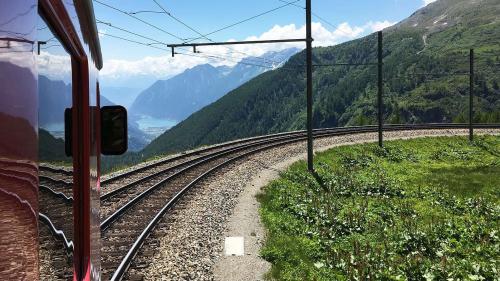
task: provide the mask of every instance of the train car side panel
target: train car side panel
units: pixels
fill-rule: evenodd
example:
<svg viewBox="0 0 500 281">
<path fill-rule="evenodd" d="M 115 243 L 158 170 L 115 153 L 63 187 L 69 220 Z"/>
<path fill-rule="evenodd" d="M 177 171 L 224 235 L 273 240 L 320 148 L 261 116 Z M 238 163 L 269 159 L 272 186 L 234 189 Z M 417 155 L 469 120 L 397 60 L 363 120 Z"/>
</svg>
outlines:
<svg viewBox="0 0 500 281">
<path fill-rule="evenodd" d="M 14 1 L 0 0 L 0 136 L 0 254 L 0 275 L 3 280 L 38 280 L 38 231 L 37 227 L 38 207 L 38 173 L 37 162 L 38 124 L 37 109 L 38 105 L 37 92 L 37 82 L 35 52 L 36 48 L 36 25 L 37 1 L 33 0 Z"/>
</svg>

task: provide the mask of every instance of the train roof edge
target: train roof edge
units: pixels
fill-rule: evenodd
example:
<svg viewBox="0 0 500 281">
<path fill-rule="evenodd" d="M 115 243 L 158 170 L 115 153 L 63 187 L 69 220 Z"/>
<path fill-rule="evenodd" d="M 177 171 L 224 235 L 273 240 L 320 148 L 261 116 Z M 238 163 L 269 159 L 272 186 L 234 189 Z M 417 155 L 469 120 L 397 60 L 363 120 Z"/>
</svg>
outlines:
<svg viewBox="0 0 500 281">
<path fill-rule="evenodd" d="M 90 50 L 93 57 L 95 61 L 96 68 L 100 70 L 103 66 L 102 52 L 100 46 L 100 41 L 98 33 L 92 0 L 84 0 L 80 1 L 75 1 L 75 5 L 76 3 L 81 27 L 87 32 L 83 32 L 84 39 L 89 45 Z"/>
</svg>

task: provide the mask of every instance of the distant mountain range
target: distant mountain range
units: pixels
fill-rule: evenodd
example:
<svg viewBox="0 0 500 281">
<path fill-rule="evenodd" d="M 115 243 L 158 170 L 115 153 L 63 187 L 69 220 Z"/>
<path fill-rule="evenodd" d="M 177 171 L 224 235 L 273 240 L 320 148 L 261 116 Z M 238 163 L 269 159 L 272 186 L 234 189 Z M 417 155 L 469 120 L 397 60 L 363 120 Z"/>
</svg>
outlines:
<svg viewBox="0 0 500 281">
<path fill-rule="evenodd" d="M 500 96 L 498 68 L 500 64 L 500 0 L 439 0 L 419 10 L 402 22 L 384 30 L 384 119 L 386 123 L 467 122 L 469 83 L 467 72 L 469 68 L 469 48 L 476 49 L 475 122 L 500 122 Z M 283 67 L 258 76 L 195 113 L 156 139 L 141 152 L 146 157 L 189 149 L 197 146 L 222 142 L 239 138 L 305 128 L 306 120 L 306 69 L 295 67 L 305 63 L 305 52 L 303 51 L 289 59 Z M 315 67 L 313 75 L 314 95 L 313 120 L 315 128 L 354 125 L 376 124 L 377 66 L 373 65 L 354 66 Z M 372 63 L 377 61 L 377 40 L 376 33 L 362 38 L 331 47 L 313 48 L 313 63 L 318 64 L 353 63 Z M 171 103 L 160 112 L 152 109 L 155 113 L 182 117 L 186 115 L 173 109 L 180 104 Z M 152 91 L 136 102 L 153 107 L 152 103 L 160 92 Z M 169 95 L 174 95 L 179 90 L 158 86 L 158 90 L 169 89 Z M 206 89 L 207 85 L 202 85 L 200 91 Z"/>
<path fill-rule="evenodd" d="M 187 70 L 182 73 L 167 80 L 161 80 L 156 82 L 150 87 L 142 92 L 135 100 L 130 109 L 131 116 L 148 116 L 178 121 L 182 121 L 193 113 L 205 106 L 213 102 L 244 83 L 269 69 L 260 65 L 272 65 L 279 68 L 281 62 L 285 62 L 288 58 L 300 50 L 295 48 L 291 48 L 278 52 L 269 52 L 260 57 L 250 57 L 244 59 L 233 67 L 224 66 L 216 67 L 209 64 L 199 65 Z"/>
<path fill-rule="evenodd" d="M 39 101 L 39 126 L 43 128 L 53 127 L 56 123 L 60 129 L 63 129 L 64 119 L 64 110 L 72 106 L 72 91 L 71 84 L 66 84 L 65 82 L 61 81 L 52 80 L 40 74 L 38 77 Z"/>
<path fill-rule="evenodd" d="M 142 90 L 138 88 L 120 87 L 106 87 L 104 86 L 100 88 L 101 97 L 105 97 L 105 98 L 115 104 L 124 106 L 128 110 Z"/>
<path fill-rule="evenodd" d="M 292 48 L 279 52 L 270 52 L 259 58 L 246 58 L 233 67 L 223 66 L 217 68 L 207 64 L 197 66 L 167 80 L 158 81 L 141 93 L 136 89 L 121 87 L 102 87 L 101 92 L 101 106 L 119 104 L 129 108 L 128 112 L 129 118 L 128 126 L 129 140 L 129 151 L 138 151 L 144 148 L 155 136 L 140 128 L 139 123 L 143 116 L 150 116 L 156 118 L 165 118 L 175 120 L 180 120 L 184 119 L 197 110 L 216 100 L 228 92 L 268 69 L 255 65 L 255 60 L 274 62 L 274 67 L 279 67 L 278 62 L 283 62 L 300 50 Z M 71 85 L 61 81 L 52 80 L 43 75 L 39 75 L 39 126 L 43 135 L 42 143 L 53 143 L 47 135 L 51 134 L 56 138 L 62 138 L 64 131 L 64 110 L 72 106 Z"/>
<path fill-rule="evenodd" d="M 38 83 L 39 95 L 39 127 L 43 129 L 43 138 L 40 137 L 41 145 L 53 143 L 47 136 L 49 133 L 56 138 L 62 138 L 64 131 L 64 110 L 72 106 L 71 84 L 66 84 L 64 81 L 52 80 L 43 75 L 39 75 Z M 151 141 L 151 137 L 140 130 L 135 122 L 128 122 L 129 141 L 128 145 L 130 151 L 137 151 L 142 149 Z M 115 104 L 102 95 L 100 102 L 101 106 L 113 105 Z"/>
</svg>

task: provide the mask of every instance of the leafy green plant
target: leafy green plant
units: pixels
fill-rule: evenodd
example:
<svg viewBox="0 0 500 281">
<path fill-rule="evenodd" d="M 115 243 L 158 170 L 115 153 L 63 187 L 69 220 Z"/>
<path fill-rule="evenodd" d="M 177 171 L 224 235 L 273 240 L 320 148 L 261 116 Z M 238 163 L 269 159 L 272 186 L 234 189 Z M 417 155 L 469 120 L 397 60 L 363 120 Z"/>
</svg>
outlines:
<svg viewBox="0 0 500 281">
<path fill-rule="evenodd" d="M 387 142 L 382 150 L 373 144 L 339 147 L 317 155 L 315 176 L 309 173 L 304 162 L 295 163 L 275 181 L 268 185 L 260 196 L 262 220 L 268 230 L 268 237 L 260 254 L 274 265 L 267 278 L 275 280 L 499 280 L 498 270 L 500 251 L 500 209 L 499 202 L 500 170 L 497 156 L 500 152 L 500 137 L 486 136 L 480 137 L 473 143 L 468 142 L 465 137 L 443 137 Z"/>
</svg>

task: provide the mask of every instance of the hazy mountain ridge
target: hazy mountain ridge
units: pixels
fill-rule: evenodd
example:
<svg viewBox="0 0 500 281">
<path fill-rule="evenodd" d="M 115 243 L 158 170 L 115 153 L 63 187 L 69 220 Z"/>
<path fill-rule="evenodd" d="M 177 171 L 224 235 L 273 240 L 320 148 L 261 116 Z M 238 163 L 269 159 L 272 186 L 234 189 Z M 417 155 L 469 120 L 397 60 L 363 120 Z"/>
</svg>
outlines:
<svg viewBox="0 0 500 281">
<path fill-rule="evenodd" d="M 55 138 L 62 137 L 64 118 L 64 109 L 72 107 L 72 97 L 71 93 L 72 89 L 72 85 L 58 80 L 52 80 L 42 75 L 39 75 L 38 83 L 39 91 L 39 127 L 44 129 L 40 141 L 42 145 L 50 146 L 44 150 L 44 155 L 49 155 L 50 149 L 55 148 L 47 134 L 52 134 Z M 142 149 L 150 142 L 151 138 L 138 128 L 137 124 L 132 121 L 128 121 L 128 132 L 129 140 L 128 145 L 130 151 L 137 151 Z M 116 105 L 102 94 L 100 100 L 100 106 Z M 57 132 L 50 132 L 50 128 Z M 57 154 L 60 152 L 53 151 Z"/>
<path fill-rule="evenodd" d="M 223 66 L 215 67 L 209 64 L 199 65 L 187 70 L 182 73 L 167 80 L 161 80 L 156 82 L 150 87 L 142 92 L 136 99 L 131 107 L 130 112 L 132 116 L 147 115 L 157 118 L 162 118 L 180 121 L 185 119 L 194 112 L 215 101 L 227 93 L 256 76 L 268 70 L 260 65 L 273 65 L 273 67 L 280 67 L 279 61 L 285 61 L 292 55 L 296 53 L 298 49 L 292 48 L 277 52 L 271 52 L 257 58 L 253 57 L 245 58 L 239 63 L 232 67 Z"/>
<path fill-rule="evenodd" d="M 53 123 L 57 123 L 61 124 L 64 123 L 64 110 L 72 106 L 72 89 L 71 84 L 67 84 L 62 81 L 52 80 L 43 75 L 39 75 L 38 78 L 39 100 L 39 127 L 46 127 Z"/>
</svg>

